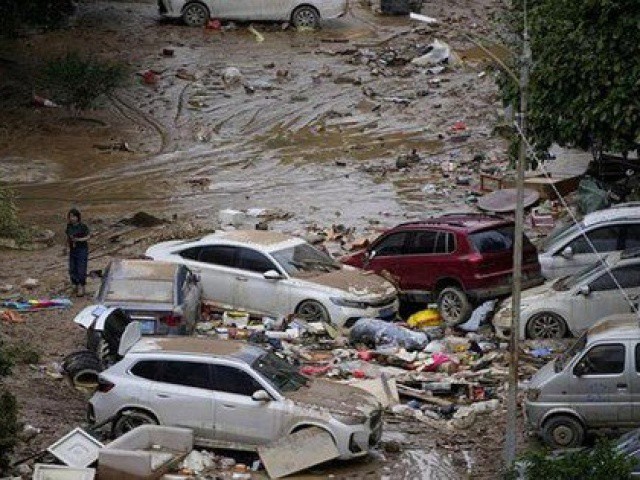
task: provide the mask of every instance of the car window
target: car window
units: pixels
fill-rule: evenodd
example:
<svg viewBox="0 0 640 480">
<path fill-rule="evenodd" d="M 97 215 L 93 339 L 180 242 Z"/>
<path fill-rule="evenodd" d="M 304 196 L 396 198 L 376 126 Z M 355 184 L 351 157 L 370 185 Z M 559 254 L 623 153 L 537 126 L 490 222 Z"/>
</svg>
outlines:
<svg viewBox="0 0 640 480">
<path fill-rule="evenodd" d="M 628 225 L 624 228 L 626 228 L 625 242 L 624 249 L 631 249 L 640 248 L 640 225 Z"/>
<path fill-rule="evenodd" d="M 607 345 L 599 345 L 590 349 L 578 364 L 583 370 L 582 374 L 594 375 L 615 374 L 624 372 L 625 348 L 623 344 L 609 344 Z"/>
<path fill-rule="evenodd" d="M 608 252 L 622 249 L 622 240 L 620 227 L 611 226 L 609 227 L 602 227 L 591 231 L 586 234 L 597 252 Z M 569 244 L 574 254 L 593 253 L 593 250 L 583 235 L 581 235 Z"/>
<path fill-rule="evenodd" d="M 606 271 L 589 285 L 590 290 L 595 291 L 603 291 L 616 289 L 617 285 L 611 277 L 612 274 L 622 288 L 636 288 L 640 286 L 640 264 L 636 265 L 632 265 L 616 268 L 611 271 L 611 275 Z"/>
<path fill-rule="evenodd" d="M 435 253 L 442 254 L 455 252 L 455 242 L 454 235 L 449 232 L 439 232 L 436 240 Z"/>
<path fill-rule="evenodd" d="M 136 363 L 130 370 L 133 375 L 150 380 L 155 380 L 160 368 L 162 362 L 154 360 L 144 360 Z"/>
<path fill-rule="evenodd" d="M 186 249 L 179 252 L 177 253 L 183 258 L 193 260 L 197 260 L 201 249 L 201 247 L 192 247 L 187 249 Z"/>
<path fill-rule="evenodd" d="M 246 248 L 239 248 L 239 260 L 238 267 L 241 269 L 259 273 L 264 273 L 270 270 L 277 270 L 276 266 L 263 254 L 254 250 Z"/>
<path fill-rule="evenodd" d="M 236 268 L 236 261 L 235 259 L 237 251 L 237 247 L 225 246 L 210 246 L 202 248 L 199 255 L 198 260 L 205 263 Z"/>
<path fill-rule="evenodd" d="M 215 387 L 216 391 L 247 396 L 251 396 L 254 392 L 263 388 L 254 378 L 245 372 L 237 368 L 223 365 L 215 365 L 213 375 Z"/>
<path fill-rule="evenodd" d="M 156 379 L 158 381 L 175 385 L 179 385 L 197 388 L 211 389 L 210 374 L 210 369 L 209 364 L 197 362 L 179 361 L 164 361 L 159 374 Z"/>
<path fill-rule="evenodd" d="M 504 228 L 485 230 L 473 233 L 469 235 L 472 244 L 479 253 L 494 253 L 512 249 L 514 241 L 514 227 L 504 227 Z"/>
<path fill-rule="evenodd" d="M 385 256 L 400 255 L 405 253 L 405 245 L 407 241 L 408 232 L 401 232 L 392 234 L 385 237 L 372 248 L 376 251 L 376 256 Z"/>
<path fill-rule="evenodd" d="M 416 231 L 412 233 L 407 250 L 406 254 L 434 254 L 436 243 L 436 239 L 438 235 L 438 231 L 423 230 L 425 231 Z"/>
</svg>

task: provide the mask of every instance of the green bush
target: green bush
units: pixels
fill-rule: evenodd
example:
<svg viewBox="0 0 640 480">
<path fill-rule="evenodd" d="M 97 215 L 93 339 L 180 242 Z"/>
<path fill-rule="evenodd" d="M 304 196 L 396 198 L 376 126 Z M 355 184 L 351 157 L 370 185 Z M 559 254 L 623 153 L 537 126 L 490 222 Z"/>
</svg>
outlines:
<svg viewBox="0 0 640 480">
<path fill-rule="evenodd" d="M 5 355 L 13 364 L 38 364 L 40 361 L 41 355 L 39 351 L 35 349 L 27 342 L 18 342 L 5 348 Z"/>
<path fill-rule="evenodd" d="M 21 224 L 18 218 L 18 210 L 15 201 L 15 192 L 9 188 L 4 187 L 0 187 L 0 237 L 5 238 L 13 239 L 19 244 L 29 242 L 31 235 L 30 229 Z"/>
<path fill-rule="evenodd" d="M 585 449 L 552 455 L 545 451 L 536 451 L 524 455 L 518 463 L 523 466 L 524 476 L 517 476 L 514 469 L 504 477 L 510 479 L 543 480 L 628 480 L 636 463 L 635 459 L 616 451 L 615 447 L 609 440 L 598 440 L 593 449 Z"/>
<path fill-rule="evenodd" d="M 67 17 L 73 13 L 74 9 L 74 5 L 72 0 L 2 0 L 0 3 L 0 36 L 12 36 L 16 35 L 22 25 L 26 25 L 55 27 L 61 25 Z"/>
<path fill-rule="evenodd" d="M 9 460 L 9 455 L 12 451 L 16 443 L 19 426 L 17 417 L 18 413 L 17 403 L 14 396 L 4 389 L 0 382 L 0 474 L 2 474 L 8 466 Z M 2 342 L 0 338 L 0 379 L 5 376 L 9 375 L 11 371 L 12 362 L 7 356 L 3 348 Z"/>
<path fill-rule="evenodd" d="M 101 61 L 92 57 L 84 57 L 75 52 L 69 52 L 64 57 L 48 62 L 44 68 L 41 80 L 42 88 L 48 90 L 52 98 L 57 102 L 68 106 L 76 112 L 82 111 L 94 106 L 96 101 L 102 96 L 110 93 L 116 88 L 121 85 L 125 77 L 125 70 L 123 65 Z"/>
</svg>

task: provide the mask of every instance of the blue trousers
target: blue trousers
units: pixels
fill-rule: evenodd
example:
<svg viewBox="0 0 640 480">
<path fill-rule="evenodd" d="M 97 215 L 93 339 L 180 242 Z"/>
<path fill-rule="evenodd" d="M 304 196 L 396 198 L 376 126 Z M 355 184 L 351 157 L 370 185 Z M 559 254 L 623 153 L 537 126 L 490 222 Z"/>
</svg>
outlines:
<svg viewBox="0 0 640 480">
<path fill-rule="evenodd" d="M 76 246 L 75 248 L 71 248 L 69 252 L 69 271 L 70 279 L 73 285 L 80 285 L 84 286 L 86 284 L 86 280 L 88 263 L 88 246 Z"/>
</svg>

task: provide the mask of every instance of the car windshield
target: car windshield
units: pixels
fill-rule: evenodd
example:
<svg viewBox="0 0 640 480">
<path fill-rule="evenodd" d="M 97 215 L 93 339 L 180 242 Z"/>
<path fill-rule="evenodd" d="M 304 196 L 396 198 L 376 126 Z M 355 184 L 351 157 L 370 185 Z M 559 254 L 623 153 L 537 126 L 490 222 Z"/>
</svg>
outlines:
<svg viewBox="0 0 640 480">
<path fill-rule="evenodd" d="M 298 390 L 309 382 L 309 379 L 298 372 L 297 369 L 273 353 L 266 353 L 256 359 L 252 365 L 253 369 L 265 377 L 270 384 L 280 392 L 290 392 Z"/>
<path fill-rule="evenodd" d="M 585 331 L 566 351 L 556 357 L 554 364 L 554 371 L 557 373 L 563 370 L 568 362 L 572 358 L 583 350 L 586 345 L 587 341 L 587 332 Z"/>
<path fill-rule="evenodd" d="M 301 274 L 305 272 L 322 271 L 326 272 L 341 269 L 340 264 L 324 253 L 310 245 L 305 243 L 281 250 L 272 253 L 272 256 L 289 275 L 294 276 Z"/>
<path fill-rule="evenodd" d="M 578 231 L 583 228 L 582 222 L 578 224 L 572 222 L 570 223 L 561 225 L 557 227 L 540 243 L 539 248 L 539 252 L 546 252 L 551 246 L 557 242 L 560 242 L 564 239 L 572 236 Z"/>
<path fill-rule="evenodd" d="M 555 281 L 552 286 L 553 290 L 560 291 L 566 291 L 584 282 L 586 279 L 594 274 L 600 273 L 606 269 L 602 262 L 598 261 L 593 264 L 588 265 L 575 274 L 563 277 Z"/>
</svg>

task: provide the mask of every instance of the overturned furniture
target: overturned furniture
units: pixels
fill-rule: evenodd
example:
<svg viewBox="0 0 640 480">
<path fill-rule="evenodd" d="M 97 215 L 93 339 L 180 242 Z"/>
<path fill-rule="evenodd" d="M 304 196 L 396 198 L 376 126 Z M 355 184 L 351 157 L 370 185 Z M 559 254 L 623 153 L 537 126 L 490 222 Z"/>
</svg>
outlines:
<svg viewBox="0 0 640 480">
<path fill-rule="evenodd" d="M 133 480 L 147 480 L 158 479 L 178 464 L 193 448 L 193 431 L 189 429 L 152 425 L 144 425 L 128 432 L 100 450 L 98 461 L 98 479 L 103 480 L 117 480 L 125 478 Z"/>
</svg>

